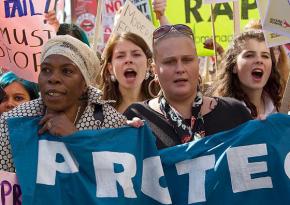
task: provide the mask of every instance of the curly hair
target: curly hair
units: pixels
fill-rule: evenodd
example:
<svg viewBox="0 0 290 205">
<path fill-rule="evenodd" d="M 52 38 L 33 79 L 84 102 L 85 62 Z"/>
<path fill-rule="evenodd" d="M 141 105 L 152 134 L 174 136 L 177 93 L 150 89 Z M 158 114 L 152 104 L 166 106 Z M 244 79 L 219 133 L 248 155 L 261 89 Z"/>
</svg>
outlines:
<svg viewBox="0 0 290 205">
<path fill-rule="evenodd" d="M 118 82 L 113 82 L 110 77 L 110 73 L 108 69 L 108 64 L 111 63 L 113 51 L 117 43 L 122 39 L 129 41 L 140 47 L 145 54 L 146 55 L 148 67 L 150 67 L 152 62 L 152 52 L 143 38 L 133 33 L 129 32 L 124 33 L 115 35 L 109 40 L 107 48 L 105 49 L 102 61 L 101 71 L 97 79 L 98 84 L 100 89 L 102 90 L 103 94 L 102 98 L 105 100 L 112 100 L 117 101 L 113 105 L 116 109 L 120 105 L 122 100 L 122 96 L 118 87 Z M 151 96 L 149 90 L 149 84 L 152 79 L 153 81 L 153 75 L 150 68 L 150 77 L 142 82 L 141 88 L 143 97 L 142 101 L 143 100 L 150 99 L 155 96 Z M 154 93 L 157 92 L 154 87 Z"/>
<path fill-rule="evenodd" d="M 251 114 L 254 118 L 258 116 L 257 109 L 255 106 L 250 100 L 248 95 L 243 91 L 238 75 L 233 72 L 233 70 L 237 63 L 237 56 L 242 52 L 243 46 L 245 42 L 251 39 L 255 39 L 259 42 L 264 42 L 265 40 L 263 32 L 260 30 L 251 30 L 242 33 L 234 38 L 232 44 L 227 51 L 223 59 L 221 64 L 221 68 L 217 82 L 213 85 L 211 89 L 207 94 L 212 95 L 232 97 L 245 102 L 246 106 L 251 110 Z M 267 82 L 263 89 L 269 96 L 272 100 L 276 109 L 279 110 L 281 102 L 282 96 L 282 90 L 280 78 L 280 75 L 277 69 L 276 64 L 274 53 L 272 49 L 270 49 L 271 58 L 272 62 L 272 66 L 271 73 Z"/>
</svg>

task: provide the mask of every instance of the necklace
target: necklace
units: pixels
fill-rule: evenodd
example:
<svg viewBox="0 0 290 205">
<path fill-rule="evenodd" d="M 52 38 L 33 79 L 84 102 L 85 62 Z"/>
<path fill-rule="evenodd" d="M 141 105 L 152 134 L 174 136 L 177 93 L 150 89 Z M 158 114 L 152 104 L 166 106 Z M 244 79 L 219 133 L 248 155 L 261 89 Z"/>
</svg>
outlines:
<svg viewBox="0 0 290 205">
<path fill-rule="evenodd" d="M 80 111 L 82 106 L 80 106 L 82 105 L 78 106 L 77 112 L 73 122 L 74 125 L 76 125 L 76 123 L 79 117 Z M 45 109 L 45 116 L 47 113 L 47 109 Z"/>
<path fill-rule="evenodd" d="M 78 120 L 81 108 L 81 106 L 78 106 L 77 112 L 73 123 L 75 126 L 77 121 Z"/>
</svg>

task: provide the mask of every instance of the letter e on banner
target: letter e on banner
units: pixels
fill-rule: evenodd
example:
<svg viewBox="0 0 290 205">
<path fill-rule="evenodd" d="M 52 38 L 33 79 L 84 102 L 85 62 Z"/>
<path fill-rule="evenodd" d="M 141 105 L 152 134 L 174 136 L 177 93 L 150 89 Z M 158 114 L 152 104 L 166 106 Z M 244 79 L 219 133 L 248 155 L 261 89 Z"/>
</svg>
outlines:
<svg viewBox="0 0 290 205">
<path fill-rule="evenodd" d="M 232 184 L 232 188 L 234 193 L 240 192 L 257 189 L 268 188 L 273 188 L 272 180 L 271 177 L 261 177 L 252 179 L 251 174 L 261 173 L 263 172 L 267 172 L 267 166 L 266 162 L 255 162 L 249 163 L 248 160 L 249 158 L 267 155 L 267 149 L 266 144 L 258 144 L 256 145 L 252 145 L 244 146 L 229 148 L 227 152 L 227 157 L 228 163 Z"/>
</svg>

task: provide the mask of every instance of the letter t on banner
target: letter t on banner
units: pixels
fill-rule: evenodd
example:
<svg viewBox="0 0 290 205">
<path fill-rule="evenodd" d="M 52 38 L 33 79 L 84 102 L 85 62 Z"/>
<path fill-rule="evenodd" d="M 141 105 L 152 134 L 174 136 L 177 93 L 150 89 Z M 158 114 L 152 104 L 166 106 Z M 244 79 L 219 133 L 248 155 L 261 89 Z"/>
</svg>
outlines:
<svg viewBox="0 0 290 205">
<path fill-rule="evenodd" d="M 188 200 L 188 204 L 190 204 L 200 202 L 204 202 L 206 201 L 205 188 L 205 176 L 206 170 L 213 169 L 215 164 L 215 157 L 214 155 L 210 155 L 208 156 L 204 156 L 189 160 L 187 160 L 177 163 L 176 166 L 177 171 L 178 175 L 189 174 L 189 181 Z"/>
</svg>

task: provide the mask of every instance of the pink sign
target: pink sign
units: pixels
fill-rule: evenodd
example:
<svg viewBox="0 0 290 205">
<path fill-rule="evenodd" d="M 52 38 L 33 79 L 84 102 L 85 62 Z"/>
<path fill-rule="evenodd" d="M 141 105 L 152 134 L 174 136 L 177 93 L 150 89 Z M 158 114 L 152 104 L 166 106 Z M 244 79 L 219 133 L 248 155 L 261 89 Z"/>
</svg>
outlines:
<svg viewBox="0 0 290 205">
<path fill-rule="evenodd" d="M 17 178 L 15 173 L 0 171 L 0 200 L 1 198 L 0 204 L 3 205 L 20 205 L 22 204 L 21 195 L 22 195 L 21 191 L 20 186 L 17 181 Z"/>
<path fill-rule="evenodd" d="M 44 20 L 43 14 L 54 8 L 55 0 L 21 0 L 10 1 L 6 0 L 4 1 L 0 1 L 0 65 L 7 70 L 15 72 L 18 76 L 31 81 L 37 82 L 39 70 L 41 49 L 45 42 L 56 34 L 52 27 L 47 24 Z"/>
</svg>

